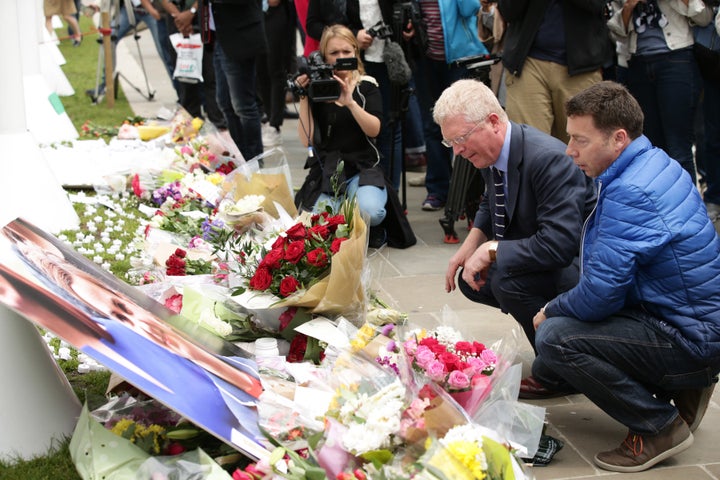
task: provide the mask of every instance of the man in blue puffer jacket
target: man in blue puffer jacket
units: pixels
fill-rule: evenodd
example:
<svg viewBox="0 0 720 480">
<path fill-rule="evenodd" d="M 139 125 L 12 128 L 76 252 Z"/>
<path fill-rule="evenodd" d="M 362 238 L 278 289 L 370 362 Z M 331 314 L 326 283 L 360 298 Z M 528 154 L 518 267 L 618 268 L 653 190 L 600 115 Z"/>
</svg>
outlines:
<svg viewBox="0 0 720 480">
<path fill-rule="evenodd" d="M 693 442 L 692 432 L 702 420 L 720 368 L 720 243 L 697 188 L 681 165 L 642 136 L 643 112 L 624 86 L 611 82 L 599 82 L 570 99 L 566 105 L 570 142 L 566 150 L 578 167 L 597 182 L 599 202 L 584 227 L 581 255 L 582 267 L 579 284 L 551 301 L 535 317 L 537 357 L 532 366 L 533 380 L 550 391 L 579 391 L 630 430 L 626 439 L 618 448 L 595 455 L 595 463 L 603 469 L 622 472 L 640 472 L 688 448 Z"/>
</svg>

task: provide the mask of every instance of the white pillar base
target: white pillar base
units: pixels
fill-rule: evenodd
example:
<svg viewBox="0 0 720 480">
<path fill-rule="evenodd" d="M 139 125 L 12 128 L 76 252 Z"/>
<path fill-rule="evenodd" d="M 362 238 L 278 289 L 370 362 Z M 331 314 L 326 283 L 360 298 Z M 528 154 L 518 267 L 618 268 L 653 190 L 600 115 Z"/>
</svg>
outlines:
<svg viewBox="0 0 720 480">
<path fill-rule="evenodd" d="M 0 437 L 0 459 L 9 462 L 19 459 L 28 459 L 45 454 L 60 441 L 72 435 L 82 406 L 64 374 L 53 358 L 34 324 L 0 303 L 0 377 L 4 381 L 0 395 L 0 423 L 4 432 Z"/>
</svg>

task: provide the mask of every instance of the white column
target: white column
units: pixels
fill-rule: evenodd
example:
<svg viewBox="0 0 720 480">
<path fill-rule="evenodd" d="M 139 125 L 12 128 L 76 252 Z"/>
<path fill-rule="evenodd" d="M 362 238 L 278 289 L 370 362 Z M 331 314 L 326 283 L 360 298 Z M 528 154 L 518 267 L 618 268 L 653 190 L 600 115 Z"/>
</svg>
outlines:
<svg viewBox="0 0 720 480">
<path fill-rule="evenodd" d="M 0 305 L 0 374 L 3 384 L 0 394 L 0 424 L 4 432 L 0 436 L 0 456 L 7 460 L 18 457 L 27 458 L 46 453 L 54 440 L 72 434 L 80 406 L 66 379 L 55 363 L 34 325 L 5 307 Z M 18 6 L 35 1 L 16 0 L 3 3 L 4 22 L 0 32 L 0 59 L 3 69 L 0 79 L 0 103 L 3 113 L 0 117 L 0 143 L 3 153 L 0 157 L 3 173 L 0 177 L 0 225 L 20 215 L 49 231 L 58 231 L 78 220 L 65 193 L 52 176 L 36 142 L 27 129 L 23 81 L 23 63 L 21 59 L 21 42 L 37 42 L 36 29 L 23 31 Z M 34 21 L 41 21 L 38 15 Z"/>
<path fill-rule="evenodd" d="M 50 170 L 34 135 L 28 131 L 29 113 L 26 108 L 26 92 L 25 83 L 27 79 L 42 78 L 39 72 L 39 61 L 24 57 L 38 56 L 38 24 L 43 21 L 42 12 L 32 6 L 34 1 L 15 0 L 3 4 L 4 26 L 0 30 L 0 62 L 4 66 L 0 80 L 0 107 L 3 113 L 0 117 L 0 144 L 2 151 L 0 158 L 3 173 L 0 177 L 0 201 L 3 206 L 0 210 L 0 226 L 20 215 L 46 231 L 55 233 L 78 225 L 78 219 L 66 194 Z M 48 95 L 53 92 L 28 90 L 28 97 L 39 97 L 49 106 Z M 50 130 L 57 128 L 50 121 L 46 128 Z M 25 75 L 25 68 L 30 69 L 29 75 Z"/>
<path fill-rule="evenodd" d="M 34 324 L 0 303 L 0 376 L 4 384 L 0 394 L 0 423 L 4 432 L 0 436 L 0 458 L 7 461 L 19 458 L 29 459 L 47 453 L 50 447 L 57 446 L 55 442 L 72 435 L 81 407 L 64 374 L 57 365 Z"/>
</svg>

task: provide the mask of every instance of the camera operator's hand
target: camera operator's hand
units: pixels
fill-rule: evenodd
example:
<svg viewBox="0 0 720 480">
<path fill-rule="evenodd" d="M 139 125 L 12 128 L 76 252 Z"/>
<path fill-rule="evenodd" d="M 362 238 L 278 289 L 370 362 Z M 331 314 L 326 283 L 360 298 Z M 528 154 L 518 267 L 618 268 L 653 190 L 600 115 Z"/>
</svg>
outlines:
<svg viewBox="0 0 720 480">
<path fill-rule="evenodd" d="M 348 108 L 356 122 L 368 137 L 376 137 L 380 131 L 381 122 L 379 118 L 366 111 L 354 100 L 353 95 L 357 82 L 352 75 L 346 75 L 340 76 L 336 74 L 332 76 L 339 82 L 341 88 L 340 97 L 334 102 L 338 105 L 343 106 Z"/>
<path fill-rule="evenodd" d="M 414 27 L 411 21 L 408 21 L 408 22 L 405 28 L 403 29 L 402 34 L 403 38 L 405 41 L 409 41 L 414 37 L 415 33 Z"/>
<path fill-rule="evenodd" d="M 307 91 L 308 85 L 309 87 L 310 80 L 307 74 L 301 74 L 296 77 L 294 81 L 297 86 L 302 90 Z M 306 100 L 307 100 L 307 97 L 301 95 L 300 99 L 301 101 Z"/>
<path fill-rule="evenodd" d="M 355 101 L 352 96 L 356 81 L 349 75 L 345 76 L 339 76 L 335 73 L 333 76 L 335 80 L 337 80 L 341 86 L 339 98 L 334 102 L 341 106 L 350 107 Z"/>
<path fill-rule="evenodd" d="M 357 34 L 357 39 L 359 46 L 360 50 L 365 50 L 373 43 L 373 38 L 370 34 L 369 35 L 365 29 L 360 29 Z"/>
</svg>

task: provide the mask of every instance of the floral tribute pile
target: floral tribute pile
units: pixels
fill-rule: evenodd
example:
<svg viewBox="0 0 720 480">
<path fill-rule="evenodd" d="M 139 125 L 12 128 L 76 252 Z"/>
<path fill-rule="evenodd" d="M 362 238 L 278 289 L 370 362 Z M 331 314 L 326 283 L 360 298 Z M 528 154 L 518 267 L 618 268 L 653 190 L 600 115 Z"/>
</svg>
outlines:
<svg viewBox="0 0 720 480">
<path fill-rule="evenodd" d="M 403 331 L 392 323 L 376 327 L 368 325 L 357 331 L 350 348 L 332 352 L 312 374 L 306 387 L 315 390 L 314 404 L 325 402 L 322 414 L 311 419 L 312 406 L 295 404 L 294 414 L 279 416 L 284 400 L 271 392 L 264 393 L 259 407 L 261 415 L 260 426 L 270 433 L 275 448 L 269 461 L 253 465 L 250 472 L 236 473 L 235 478 L 284 478 L 295 479 L 328 478 L 341 480 L 362 479 L 521 479 L 530 477 L 518 457 L 518 446 L 510 443 L 491 429 L 482 427 L 448 392 L 462 387 L 451 387 L 446 380 L 450 374 L 436 375 L 434 380 L 414 366 L 417 360 L 406 352 L 417 352 L 417 334 L 425 339 L 456 338 L 459 333 L 451 328 L 441 327 L 431 332 L 415 331 L 403 341 L 393 330 Z M 466 366 L 466 371 L 491 377 L 507 363 L 495 356 L 491 349 L 475 346 L 484 353 L 483 366 Z M 477 388 L 467 384 L 462 390 L 480 389 L 484 400 L 487 395 L 487 384 Z M 388 316 L 388 309 L 376 308 L 374 314 Z M 470 342 L 456 341 L 464 348 Z M 292 372 L 298 372 L 298 368 L 287 368 Z M 472 359 L 483 357 L 472 353 Z"/>
<path fill-rule="evenodd" d="M 518 456 L 537 447 L 508 440 L 493 429 L 481 427 L 484 410 L 498 398 L 507 399 L 507 391 L 497 386 L 515 357 L 474 340 L 447 326 L 428 329 L 408 327 L 408 318 L 375 297 L 365 286 L 367 228 L 353 199 L 345 199 L 337 210 L 297 213 L 292 204 L 291 189 L 282 172 L 288 166 L 280 150 L 248 162 L 225 156 L 201 135 L 186 133 L 186 122 L 170 129 L 176 141 L 173 166 L 164 172 L 135 172 L 128 177 L 128 188 L 146 219 L 140 221 L 138 244 L 125 279 L 171 309 L 223 339 L 252 350 L 257 339 L 276 338 L 279 352 L 269 359 L 256 358 L 264 390 L 257 404 L 258 424 L 268 437 L 262 440 L 270 453 L 267 459 L 231 471 L 233 479 L 287 478 L 292 479 L 497 479 L 530 478 Z M 176 428 L 158 428 L 123 419 L 106 425 L 152 454 L 168 453 Z"/>
</svg>

